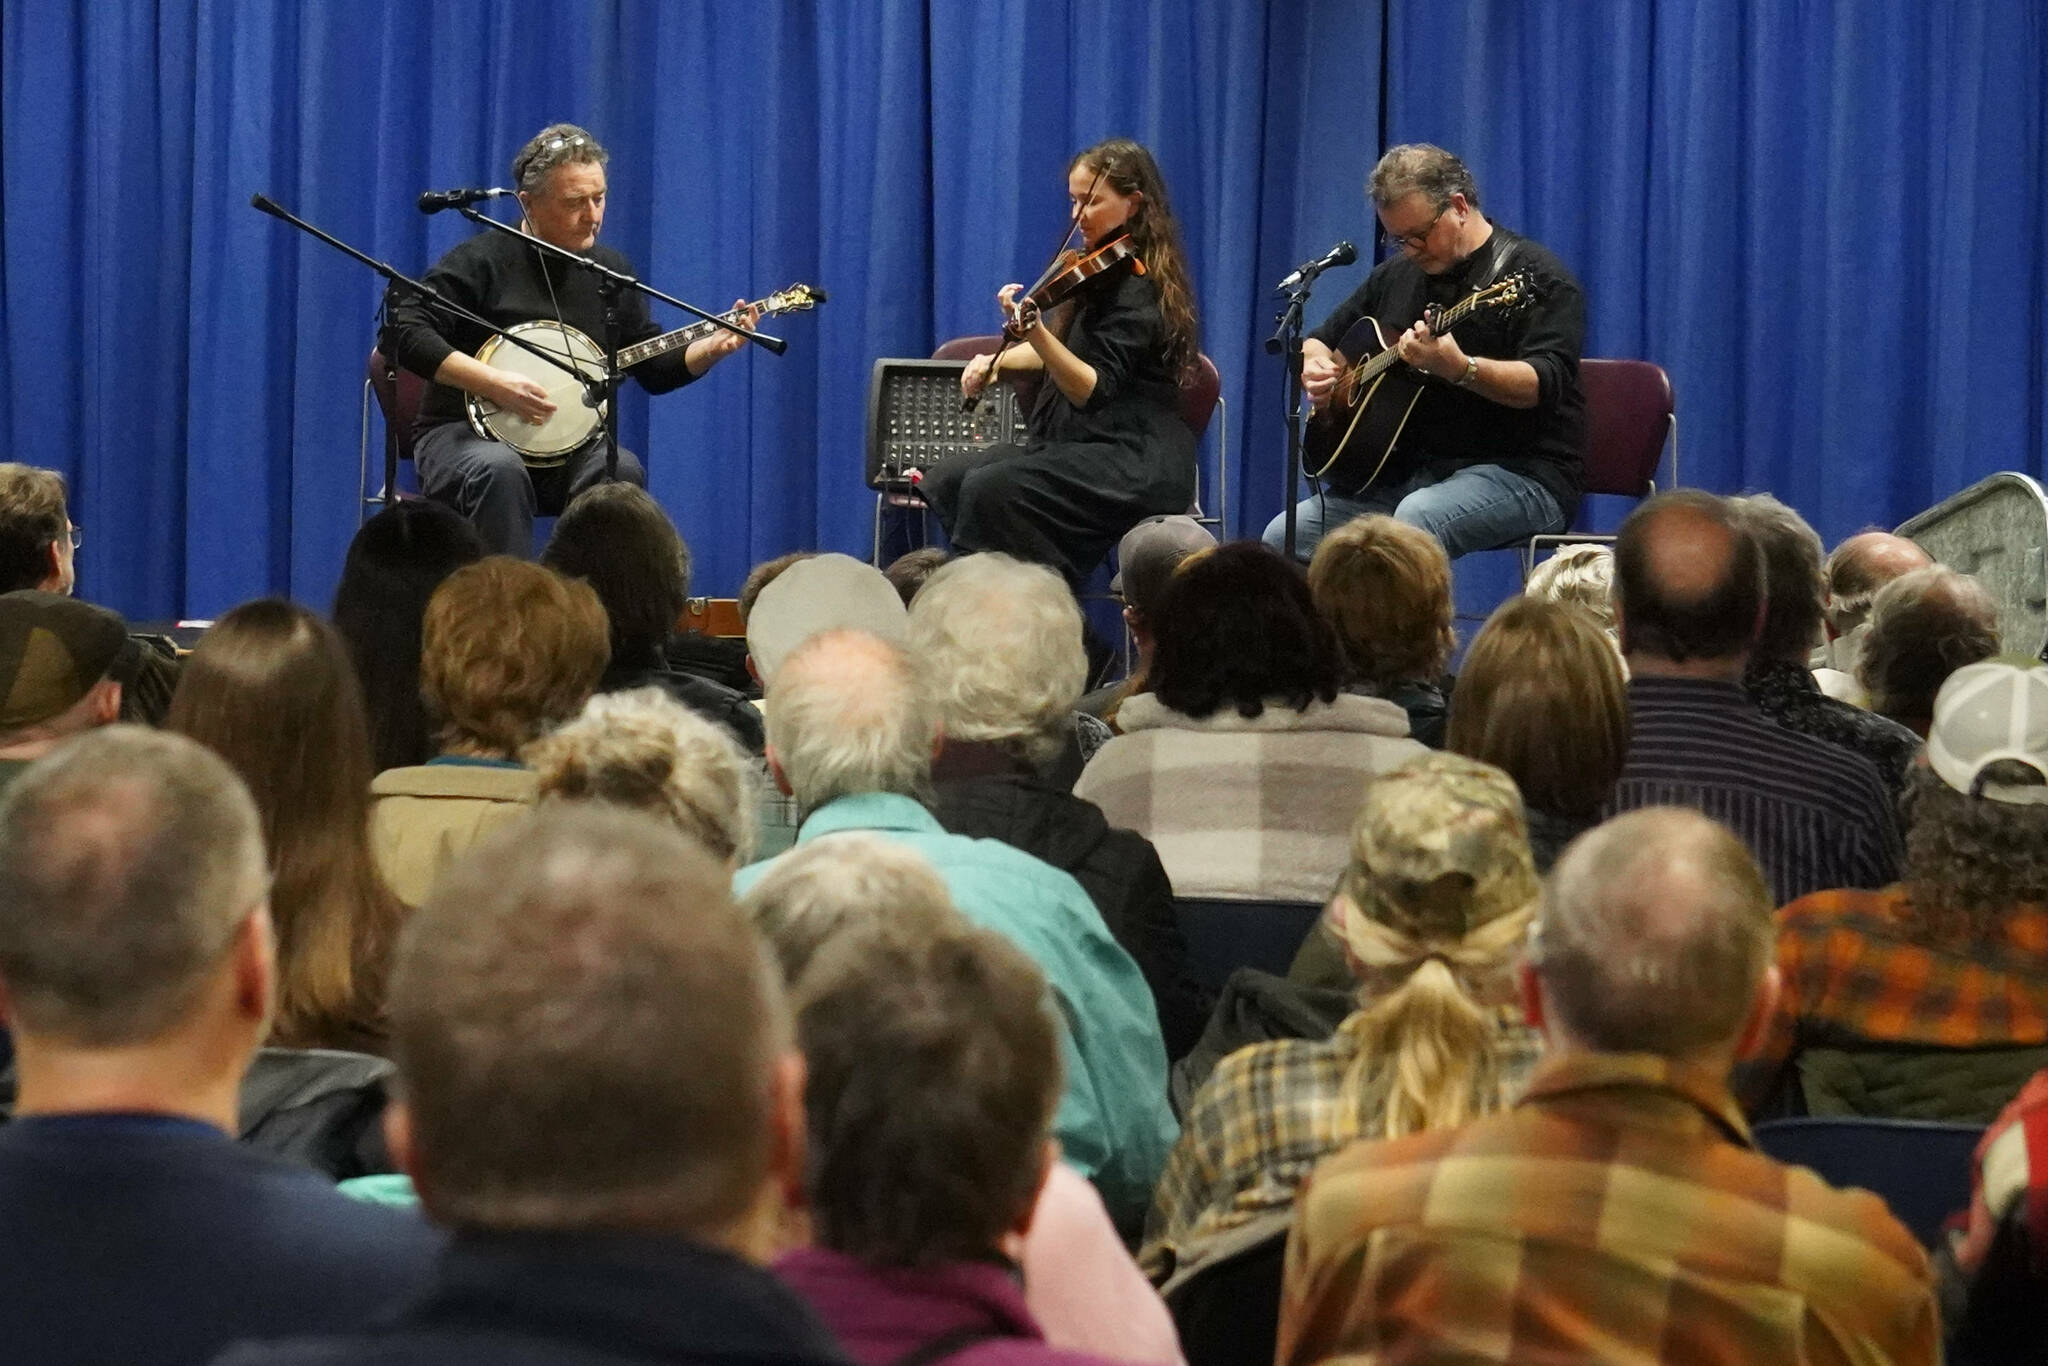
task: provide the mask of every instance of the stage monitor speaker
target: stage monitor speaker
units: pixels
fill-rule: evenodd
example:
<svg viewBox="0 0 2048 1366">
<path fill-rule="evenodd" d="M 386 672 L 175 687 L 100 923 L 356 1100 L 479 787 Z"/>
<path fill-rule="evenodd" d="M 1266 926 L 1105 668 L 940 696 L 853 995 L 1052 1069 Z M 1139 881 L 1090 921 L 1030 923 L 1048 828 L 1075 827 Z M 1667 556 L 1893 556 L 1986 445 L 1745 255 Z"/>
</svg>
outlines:
<svg viewBox="0 0 2048 1366">
<path fill-rule="evenodd" d="M 910 470 L 928 470 L 942 458 L 993 444 L 1022 444 L 1025 439 L 1025 416 L 1017 394 L 1008 384 L 990 385 L 974 412 L 961 412 L 960 378 L 967 363 L 955 360 L 882 358 L 875 362 L 867 406 L 866 481 L 869 488 L 899 492 L 908 487 Z"/>
<path fill-rule="evenodd" d="M 1977 577 L 1998 604 L 2002 651 L 2042 658 L 2048 643 L 2048 526 L 2048 495 L 2037 480 L 2014 471 L 1990 476 L 1901 524 L 1896 533 L 1914 540 L 1938 562 Z"/>
</svg>

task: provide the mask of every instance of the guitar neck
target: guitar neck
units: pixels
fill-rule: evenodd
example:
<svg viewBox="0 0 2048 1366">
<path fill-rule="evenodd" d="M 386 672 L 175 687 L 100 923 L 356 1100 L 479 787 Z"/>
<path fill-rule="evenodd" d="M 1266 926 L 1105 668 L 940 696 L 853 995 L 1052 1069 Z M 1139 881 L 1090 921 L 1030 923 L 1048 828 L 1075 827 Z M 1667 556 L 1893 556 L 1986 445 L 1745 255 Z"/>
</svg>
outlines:
<svg viewBox="0 0 2048 1366">
<path fill-rule="evenodd" d="M 621 370 L 655 357 L 689 345 L 721 329 L 714 322 L 699 321 L 621 349 L 617 360 Z M 744 310 L 734 309 L 717 316 L 727 321 L 736 321 Z M 747 306 L 760 307 L 768 301 L 763 300 Z"/>
<path fill-rule="evenodd" d="M 1353 368 L 1359 384 L 1368 383 L 1400 361 L 1396 348 L 1391 345 Z M 1439 336 L 1446 335 L 1473 310 L 1485 295 L 1472 294 L 1442 310 L 1438 317 L 1438 324 L 1432 331 Z"/>
</svg>

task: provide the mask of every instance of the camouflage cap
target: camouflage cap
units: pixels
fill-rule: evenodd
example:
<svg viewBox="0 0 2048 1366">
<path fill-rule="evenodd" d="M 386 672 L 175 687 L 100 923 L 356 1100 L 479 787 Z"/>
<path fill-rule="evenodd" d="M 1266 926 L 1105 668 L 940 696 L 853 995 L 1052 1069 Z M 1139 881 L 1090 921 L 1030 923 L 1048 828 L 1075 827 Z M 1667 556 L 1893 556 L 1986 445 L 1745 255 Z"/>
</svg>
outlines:
<svg viewBox="0 0 2048 1366">
<path fill-rule="evenodd" d="M 1338 889 L 1364 917 L 1418 940 L 1456 941 L 1493 920 L 1531 906 L 1540 888 L 1529 848 L 1523 802 L 1514 781 L 1497 767 L 1456 754 L 1431 751 L 1373 779 L 1352 828 L 1351 859 Z"/>
<path fill-rule="evenodd" d="M 36 590 L 23 590 L 0 595 L 0 732 L 18 731 L 58 716 L 80 701 L 110 671 L 127 640 L 126 623 L 117 613 L 70 597 Z"/>
</svg>

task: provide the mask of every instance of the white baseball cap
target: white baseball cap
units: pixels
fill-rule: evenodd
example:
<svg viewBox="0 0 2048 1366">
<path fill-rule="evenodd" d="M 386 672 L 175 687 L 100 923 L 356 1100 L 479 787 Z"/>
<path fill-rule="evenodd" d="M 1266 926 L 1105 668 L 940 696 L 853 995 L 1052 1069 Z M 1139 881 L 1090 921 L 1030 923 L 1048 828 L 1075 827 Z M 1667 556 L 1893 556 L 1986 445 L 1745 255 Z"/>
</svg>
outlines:
<svg viewBox="0 0 2048 1366">
<path fill-rule="evenodd" d="M 2015 804 L 2048 804 L 2048 669 L 2029 659 L 2006 657 L 1966 665 L 1951 674 L 1937 693 L 1926 749 L 1929 766 L 1950 788 L 1965 794 Z M 2001 760 L 2018 761 L 2043 776 L 2044 785 L 1986 783 L 1979 787 L 1979 777 L 1988 766 Z"/>
</svg>

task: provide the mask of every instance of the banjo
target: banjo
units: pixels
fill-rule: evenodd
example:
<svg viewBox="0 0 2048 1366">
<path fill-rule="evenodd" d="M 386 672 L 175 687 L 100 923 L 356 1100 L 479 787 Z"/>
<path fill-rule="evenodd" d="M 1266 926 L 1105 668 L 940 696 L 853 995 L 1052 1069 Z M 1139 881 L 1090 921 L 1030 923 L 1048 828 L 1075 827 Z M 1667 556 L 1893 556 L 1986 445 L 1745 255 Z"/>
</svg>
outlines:
<svg viewBox="0 0 2048 1366">
<path fill-rule="evenodd" d="M 604 403 L 590 400 L 591 387 L 603 384 L 606 352 L 581 330 L 550 319 L 517 324 L 504 331 L 547 354 L 548 360 L 493 334 L 476 353 L 477 360 L 539 383 L 556 407 L 551 417 L 536 425 L 484 398 L 470 394 L 465 402 L 470 426 L 480 438 L 498 440 L 517 451 L 528 466 L 543 468 L 558 465 L 583 444 L 605 418 Z M 715 322 L 701 321 L 620 349 L 617 359 L 621 373 L 644 361 L 687 346 L 720 330 Z M 764 317 L 810 309 L 827 300 L 824 291 L 800 282 L 747 306 Z M 738 321 L 745 307 L 718 315 L 728 321 Z"/>
</svg>

